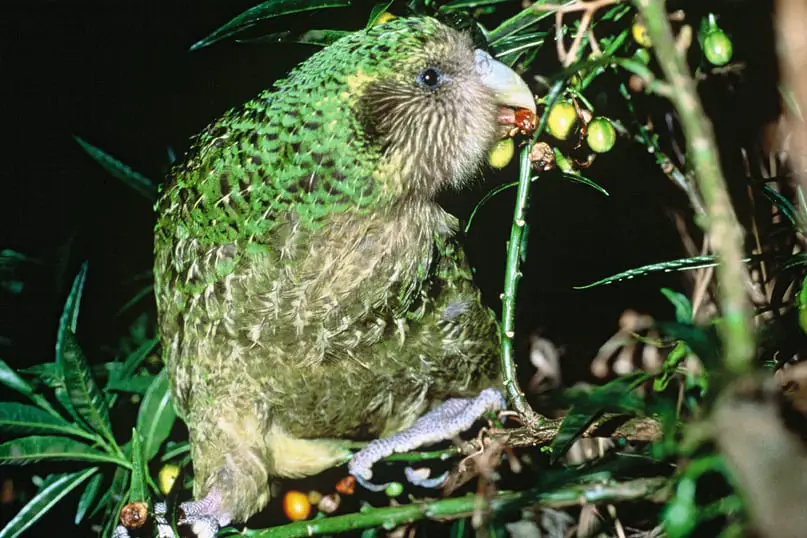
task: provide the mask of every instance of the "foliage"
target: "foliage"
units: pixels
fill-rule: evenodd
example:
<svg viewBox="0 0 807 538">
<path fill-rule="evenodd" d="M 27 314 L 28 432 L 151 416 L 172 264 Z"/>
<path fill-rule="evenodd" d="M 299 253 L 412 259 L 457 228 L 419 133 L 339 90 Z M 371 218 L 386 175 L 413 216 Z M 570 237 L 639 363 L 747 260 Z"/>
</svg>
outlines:
<svg viewBox="0 0 807 538">
<path fill-rule="evenodd" d="M 755 249 L 745 249 L 727 192 L 705 113 L 690 115 L 679 106 L 682 95 L 698 103 L 684 59 L 699 77 L 724 76 L 739 52 L 720 25 L 719 13 L 685 17 L 679 34 L 700 28 L 688 56 L 677 54 L 661 2 L 640 2 L 658 8 L 639 11 L 629 2 L 616 0 L 537 1 L 526 7 L 516 0 L 411 0 L 382 2 L 367 8 L 367 25 L 377 24 L 389 13 L 431 15 L 474 32 L 496 56 L 526 75 L 535 74 L 537 60 L 556 50 L 558 64 L 551 76 L 541 79 L 538 129 L 521 143 L 518 180 L 491 189 L 469 216 L 466 232 L 483 203 L 513 187 L 517 189 L 502 297 L 503 378 L 521 428 L 498 426 L 482 447 L 467 440 L 454 447 L 388 458 L 391 466 L 397 461 L 427 465 L 463 454 L 464 470 L 452 472 L 451 496 L 442 500 L 426 499 L 422 491 L 390 491 L 385 495 L 360 494 L 362 506 L 346 501 L 331 510 L 322 502 L 336 494 L 307 496 L 320 507 L 313 519 L 245 533 L 250 536 L 287 537 L 361 530 L 368 538 L 405 525 L 428 530 L 425 521 L 440 521 L 442 533 L 539 536 L 550 527 L 546 517 L 553 509 L 573 512 L 582 530 L 587 507 L 595 507 L 592 528 L 610 534 L 627 522 L 647 533 L 661 526 L 668 536 L 685 538 L 708 528 L 722 536 L 736 536 L 749 527 L 748 484 L 721 448 L 720 396 L 767 359 L 767 366 L 781 366 L 800 349 L 807 326 L 807 258 L 803 251 L 807 206 L 802 189 L 784 174 L 740 178 L 766 210 L 739 219 L 755 231 Z M 683 271 L 693 278 L 686 292 L 661 289 L 675 315 L 629 333 L 632 344 L 655 350 L 662 359 L 656 368 L 617 376 L 595 387 L 573 387 L 551 393 L 551 409 L 563 410 L 562 418 L 549 419 L 535 411 L 519 385 L 515 365 L 516 306 L 529 229 L 526 213 L 531 192 L 558 178 L 581 183 L 607 195 L 606 189 L 582 173 L 597 159 L 608 159 L 615 137 L 617 146 L 633 144 L 646 150 L 669 181 L 688 199 L 692 223 L 701 224 L 703 249 L 679 260 L 656 261 L 577 287 L 582 291 L 660 272 Z M 160 471 L 168 466 L 189 467 L 188 446 L 170 400 L 169 382 L 159 360 L 159 342 L 150 317 L 137 317 L 113 361 L 92 367 L 80 342 L 80 306 L 90 271 L 85 263 L 72 284 L 58 326 L 53 361 L 16 371 L 0 360 L 0 382 L 15 395 L 0 405 L 0 465 L 37 464 L 38 490 L 0 533 L 0 538 L 20 536 L 58 503 L 75 502 L 75 523 L 93 520 L 102 536 L 110 536 L 124 504 L 143 501 L 152 513 L 157 500 L 188 500 L 193 480 L 183 475 L 167 486 Z M 193 52 L 231 40 L 253 44 L 296 43 L 323 47 L 356 28 L 310 28 L 304 31 L 280 30 L 250 36 L 276 18 L 301 12 L 348 6 L 347 0 L 268 0 L 248 9 L 190 47 Z M 110 174 L 150 201 L 155 200 L 158 184 L 78 136 L 75 141 Z M 23 285 L 13 268 L 29 261 L 25 255 L 6 249 L 0 255 L 2 287 L 13 292 Z M 572 453 L 592 437 L 607 439 L 611 449 L 579 461 Z M 681 120 L 672 129 L 659 129 L 646 110 L 653 107 Z M 152 290 L 148 284 L 120 310 L 136 310 Z M 475 494 L 463 483 L 477 477 Z M 756 352 L 749 348 L 755 333 L 760 343 Z M 675 149 L 689 143 L 687 156 Z M 587 136 L 593 120 L 597 137 Z M 746 287 L 752 288 L 753 312 Z"/>
</svg>

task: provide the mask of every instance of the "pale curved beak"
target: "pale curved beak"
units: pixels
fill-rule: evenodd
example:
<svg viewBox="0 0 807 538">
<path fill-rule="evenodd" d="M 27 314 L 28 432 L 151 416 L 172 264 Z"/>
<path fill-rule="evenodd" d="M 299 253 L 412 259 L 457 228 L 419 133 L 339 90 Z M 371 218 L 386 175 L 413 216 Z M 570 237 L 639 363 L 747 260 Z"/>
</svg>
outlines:
<svg viewBox="0 0 807 538">
<path fill-rule="evenodd" d="M 507 107 L 527 109 L 536 114 L 536 104 L 532 93 L 522 78 L 506 65 L 499 61 L 483 50 L 477 49 L 475 53 L 476 69 L 484 85 L 488 87 L 495 95 L 499 104 Z"/>
</svg>

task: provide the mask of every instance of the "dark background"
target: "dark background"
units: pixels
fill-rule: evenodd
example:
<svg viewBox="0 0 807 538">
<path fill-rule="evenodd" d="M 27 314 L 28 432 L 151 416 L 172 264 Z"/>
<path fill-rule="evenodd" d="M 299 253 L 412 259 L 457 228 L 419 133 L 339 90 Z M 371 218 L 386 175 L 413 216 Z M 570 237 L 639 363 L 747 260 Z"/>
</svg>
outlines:
<svg viewBox="0 0 807 538">
<path fill-rule="evenodd" d="M 78 333 L 88 358 L 95 363 L 113 358 L 110 350 L 140 311 L 154 309 L 150 297 L 121 316 L 117 312 L 148 280 L 151 262 L 153 213 L 150 202 L 107 174 L 71 138 L 78 135 L 155 181 L 161 181 L 173 151 L 180 159 L 189 138 L 227 109 L 252 97 L 317 49 L 302 45 L 241 45 L 226 41 L 191 54 L 187 47 L 256 2 L 242 0 L 225 2 L 164 0 L 78 1 L 6 0 L 0 8 L 0 99 L 2 207 L 0 249 L 9 248 L 37 259 L 14 274 L 24 284 L 20 294 L 1 290 L 0 356 L 16 368 L 52 360 L 57 320 L 71 280 L 84 260 L 90 264 Z M 533 185 L 528 257 L 517 303 L 521 359 L 525 354 L 524 338 L 536 330 L 564 349 L 564 373 L 568 381 L 587 377 L 588 362 L 601 344 L 616 330 L 618 317 L 627 307 L 668 319 L 673 311 L 658 290 L 664 285 L 685 292 L 680 274 L 655 275 L 593 290 L 576 291 L 571 288 L 635 266 L 685 256 L 669 212 L 676 208 L 689 216 L 685 199 L 661 173 L 643 147 L 621 138 L 614 151 L 599 158 L 585 173 L 608 189 L 610 198 L 550 173 Z M 739 147 L 754 139 L 761 123 L 775 115 L 777 104 L 769 2 L 699 2 L 687 9 L 722 10 L 721 26 L 734 38 L 736 59 L 747 63 L 743 73 L 707 79 L 700 87 L 717 128 L 727 176 L 742 192 L 744 180 L 737 156 Z M 499 310 L 514 191 L 508 190 L 492 200 L 480 212 L 468 238 L 468 250 L 489 305 Z M 276 19 L 258 27 L 268 33 L 291 27 L 357 29 L 364 25 L 373 3 L 356 0 L 353 7 Z M 492 186 L 517 179 L 517 164 L 499 173 L 487 172 L 485 181 L 464 194 L 451 196 L 450 205 L 464 216 Z M 623 114 L 613 96 L 594 88 L 587 94 L 601 114 Z M 539 63 L 543 76 L 559 70 L 551 42 Z M 648 98 L 643 107 L 661 121 L 665 103 Z M 502 9 L 518 10 L 519 1 Z M 533 85 L 532 72 L 524 76 Z"/>
</svg>

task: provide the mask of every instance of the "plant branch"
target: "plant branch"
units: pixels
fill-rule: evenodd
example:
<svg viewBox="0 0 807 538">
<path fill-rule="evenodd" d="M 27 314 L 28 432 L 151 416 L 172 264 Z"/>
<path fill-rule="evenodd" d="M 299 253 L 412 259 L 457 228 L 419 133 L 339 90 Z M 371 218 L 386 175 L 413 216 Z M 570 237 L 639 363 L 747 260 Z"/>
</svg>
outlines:
<svg viewBox="0 0 807 538">
<path fill-rule="evenodd" d="M 268 529 L 246 531 L 241 535 L 253 538 L 292 538 L 319 535 L 381 526 L 387 529 L 425 519 L 444 521 L 468 517 L 480 508 L 478 495 L 467 495 L 463 497 L 405 505 L 369 509 L 363 512 L 309 521 L 302 521 Z M 485 511 L 499 514 L 513 511 L 530 504 L 536 503 L 543 507 L 562 508 L 591 503 L 618 502 L 657 496 L 656 501 L 661 502 L 666 496 L 663 489 L 668 480 L 663 477 L 650 477 L 619 483 L 604 483 L 576 485 L 551 491 L 531 490 L 520 492 L 501 492 L 492 497 L 487 504 Z"/>
<path fill-rule="evenodd" d="M 686 139 L 688 153 L 705 206 L 707 217 L 698 222 L 710 236 L 712 246 L 720 261 L 717 269 L 719 296 L 722 321 L 718 327 L 723 344 L 723 357 L 726 368 L 735 374 L 748 370 L 755 353 L 751 319 L 752 309 L 745 290 L 744 245 L 743 230 L 736 217 L 720 166 L 712 127 L 698 99 L 696 85 L 690 74 L 683 52 L 678 51 L 663 0 L 633 0 L 642 15 L 660 65 L 668 81 L 676 90 L 670 98 L 678 113 Z"/>
</svg>

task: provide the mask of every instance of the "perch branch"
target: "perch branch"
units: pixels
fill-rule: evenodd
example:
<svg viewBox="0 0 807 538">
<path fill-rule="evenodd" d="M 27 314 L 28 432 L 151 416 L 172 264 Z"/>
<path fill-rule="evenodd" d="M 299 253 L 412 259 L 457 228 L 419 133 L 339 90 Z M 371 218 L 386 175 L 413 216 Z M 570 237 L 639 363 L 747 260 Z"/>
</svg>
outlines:
<svg viewBox="0 0 807 538">
<path fill-rule="evenodd" d="M 405 505 L 370 509 L 363 512 L 308 521 L 302 521 L 268 529 L 256 530 L 247 530 L 241 535 L 253 538 L 294 538 L 342 532 L 380 526 L 390 530 L 401 525 L 425 519 L 447 521 L 471 516 L 479 508 L 478 495 L 467 495 L 463 497 Z M 516 510 L 530 504 L 556 509 L 595 503 L 628 501 L 648 498 L 661 503 L 667 496 L 664 486 L 668 483 L 664 476 L 638 479 L 620 483 L 604 483 L 576 485 L 549 491 L 502 492 L 495 495 L 487 504 L 484 511 L 498 514 Z"/>
</svg>

